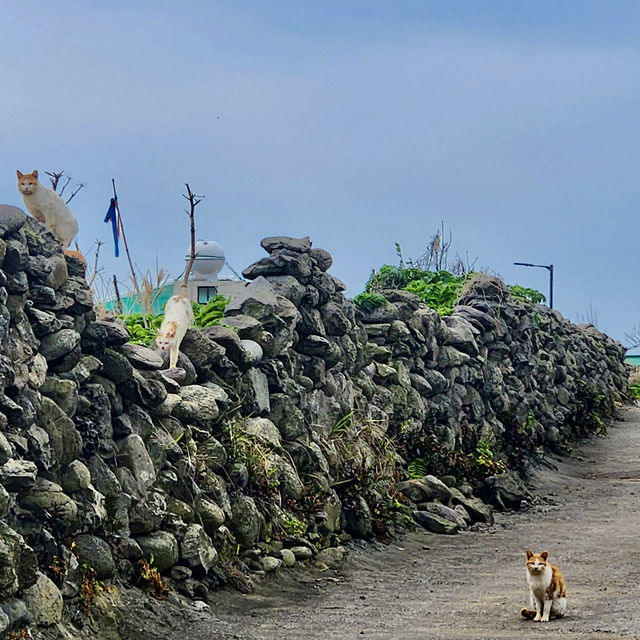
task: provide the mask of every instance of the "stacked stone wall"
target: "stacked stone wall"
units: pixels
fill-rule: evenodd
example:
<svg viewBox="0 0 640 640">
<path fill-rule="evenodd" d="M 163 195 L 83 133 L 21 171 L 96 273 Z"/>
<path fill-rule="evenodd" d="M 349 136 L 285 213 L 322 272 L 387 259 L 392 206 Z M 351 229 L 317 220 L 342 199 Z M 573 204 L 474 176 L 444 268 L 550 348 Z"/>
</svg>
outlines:
<svg viewBox="0 0 640 640">
<path fill-rule="evenodd" d="M 442 318 L 405 291 L 384 291 L 388 303 L 363 315 L 344 294 L 346 285 L 328 273 L 333 261 L 328 251 L 312 248 L 310 239 L 268 238 L 261 243 L 268 255 L 244 271 L 251 284 L 229 304 L 221 326 L 190 330 L 182 343 L 178 369 L 169 370 L 156 351 L 130 343 L 127 329 L 117 318 L 98 319 L 81 262 L 63 255 L 51 233 L 16 207 L 0 206 L 0 570 L 0 627 L 17 629 L 30 623 L 47 624 L 60 619 L 63 602 L 78 609 L 80 585 L 89 567 L 99 579 L 140 583 L 139 560 L 150 559 L 172 589 L 198 599 L 227 582 L 248 591 L 254 575 L 305 561 L 335 562 L 349 537 L 387 539 L 394 525 L 413 522 L 446 534 L 492 519 L 490 506 L 516 506 L 522 495 L 516 479 L 503 465 L 519 466 L 531 453 L 601 429 L 627 386 L 622 347 L 592 327 L 577 327 L 542 305 L 526 305 L 513 299 L 499 280 L 485 277 L 473 280 L 451 316 Z"/>
</svg>

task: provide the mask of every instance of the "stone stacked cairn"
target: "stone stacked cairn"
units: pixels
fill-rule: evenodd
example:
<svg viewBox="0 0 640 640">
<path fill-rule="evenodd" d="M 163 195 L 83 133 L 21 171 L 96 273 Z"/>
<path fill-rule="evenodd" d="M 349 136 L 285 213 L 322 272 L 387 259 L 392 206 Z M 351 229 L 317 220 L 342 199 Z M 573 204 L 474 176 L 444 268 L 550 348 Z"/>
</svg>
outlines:
<svg viewBox="0 0 640 640">
<path fill-rule="evenodd" d="M 499 279 L 481 278 L 471 283 L 451 317 L 441 318 L 406 291 L 383 291 L 388 303 L 364 315 L 344 296 L 345 284 L 328 273 L 333 261 L 328 251 L 313 248 L 308 238 L 269 237 L 261 242 L 268 255 L 243 271 L 250 283 L 229 304 L 220 326 L 190 330 L 182 343 L 177 375 L 154 350 L 130 343 L 127 328 L 116 318 L 97 319 L 81 262 L 63 255 L 52 233 L 15 207 L 0 207 L 0 631 L 59 622 L 82 614 L 82 579 L 145 585 L 139 562 L 145 558 L 160 572 L 169 591 L 204 600 L 209 590 L 228 583 L 245 592 L 252 589 L 252 577 L 310 560 L 332 567 L 345 555 L 342 544 L 352 537 L 387 539 L 395 525 L 416 523 L 446 535 L 493 518 L 488 502 L 500 508 L 517 506 L 526 494 L 515 473 L 494 473 L 481 482 L 471 473 L 443 474 L 443 461 L 475 454 L 480 440 L 497 455 L 507 446 L 511 455 L 553 445 L 602 425 L 627 384 L 622 347 L 593 328 L 578 328 L 545 307 L 525 305 L 512 299 Z M 420 459 L 424 473 L 409 479 L 407 464 Z"/>
</svg>

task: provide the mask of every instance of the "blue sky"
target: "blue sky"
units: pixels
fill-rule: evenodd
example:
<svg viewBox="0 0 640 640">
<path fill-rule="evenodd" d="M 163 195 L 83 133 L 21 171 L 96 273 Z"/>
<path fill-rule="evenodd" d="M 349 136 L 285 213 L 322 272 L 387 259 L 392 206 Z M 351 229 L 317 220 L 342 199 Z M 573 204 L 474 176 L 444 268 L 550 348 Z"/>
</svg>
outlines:
<svg viewBox="0 0 640 640">
<path fill-rule="evenodd" d="M 0 28 L 1 141 L 0 202 L 23 205 L 15 186 L 15 170 L 62 170 L 87 184 L 70 205 L 80 222 L 79 246 L 88 254 L 95 238 L 106 241 L 101 254 L 104 275 L 128 281 L 125 258 L 114 259 L 109 229 L 103 221 L 115 176 L 127 235 L 135 262 L 144 271 L 159 264 L 178 276 L 189 240 L 183 183 L 206 197 L 197 209 L 197 236 L 220 241 L 232 266 L 238 271 L 264 255 L 258 241 L 266 235 L 307 236 L 334 255 L 332 273 L 347 283 L 350 296 L 361 291 L 372 268 L 397 261 L 393 242 L 401 243 L 405 257 L 419 257 L 442 220 L 452 232 L 455 250 L 466 252 L 506 280 L 547 291 L 547 272 L 512 266 L 514 260 L 556 265 L 555 305 L 567 318 L 581 320 L 592 306 L 600 328 L 620 340 L 640 319 L 637 276 L 640 260 L 640 114 L 640 3 L 633 1 L 380 1 L 151 1 L 95 3 L 65 0 L 56 3 L 5 0 Z"/>
</svg>

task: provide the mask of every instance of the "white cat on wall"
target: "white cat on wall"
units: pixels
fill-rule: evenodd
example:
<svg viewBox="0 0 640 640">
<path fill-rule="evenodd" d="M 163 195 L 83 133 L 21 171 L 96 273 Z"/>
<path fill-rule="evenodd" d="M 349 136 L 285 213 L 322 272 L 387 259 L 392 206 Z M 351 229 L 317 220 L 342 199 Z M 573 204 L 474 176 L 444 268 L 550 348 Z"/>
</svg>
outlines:
<svg viewBox="0 0 640 640">
<path fill-rule="evenodd" d="M 193 311 L 190 300 L 184 295 L 175 295 L 166 302 L 164 318 L 160 327 L 158 330 L 155 342 L 156 349 L 163 354 L 169 351 L 169 367 L 172 368 L 176 367 L 179 353 L 179 348 L 186 331 L 193 325 L 194 319 Z"/>
<path fill-rule="evenodd" d="M 59 195 L 38 181 L 38 171 L 34 170 L 31 174 L 23 174 L 17 170 L 18 189 L 23 196 L 24 204 L 31 215 L 50 229 L 56 238 L 61 242 L 63 251 L 67 251 L 69 245 L 78 232 L 78 224 L 74 216 Z M 75 254 L 78 252 L 68 252 Z"/>
</svg>

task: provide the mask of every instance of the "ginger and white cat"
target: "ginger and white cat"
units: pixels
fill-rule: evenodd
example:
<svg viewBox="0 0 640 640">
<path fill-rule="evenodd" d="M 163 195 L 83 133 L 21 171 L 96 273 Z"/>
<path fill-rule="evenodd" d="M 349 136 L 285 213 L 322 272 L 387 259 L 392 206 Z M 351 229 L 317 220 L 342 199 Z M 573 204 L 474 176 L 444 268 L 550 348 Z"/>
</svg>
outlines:
<svg viewBox="0 0 640 640">
<path fill-rule="evenodd" d="M 158 351 L 163 354 L 169 351 L 169 367 L 174 368 L 177 364 L 180 345 L 187 331 L 194 321 L 193 311 L 190 300 L 184 295 L 174 295 L 167 302 L 165 306 L 165 316 L 157 333 L 155 344 Z"/>
<path fill-rule="evenodd" d="M 17 170 L 18 189 L 22 195 L 26 207 L 32 216 L 49 228 L 57 239 L 61 242 L 63 250 L 66 252 L 71 241 L 78 232 L 78 225 L 74 216 L 59 195 L 38 181 L 38 171 L 34 170 L 31 174 L 23 174 Z"/>
<path fill-rule="evenodd" d="M 564 578 L 560 570 L 547 562 L 548 552 L 544 551 L 536 555 L 527 548 L 526 553 L 527 582 L 530 590 L 530 605 L 532 609 L 523 608 L 520 613 L 524 617 L 535 621 L 548 622 L 551 617 L 563 617 L 566 607 L 566 586 Z"/>
</svg>

